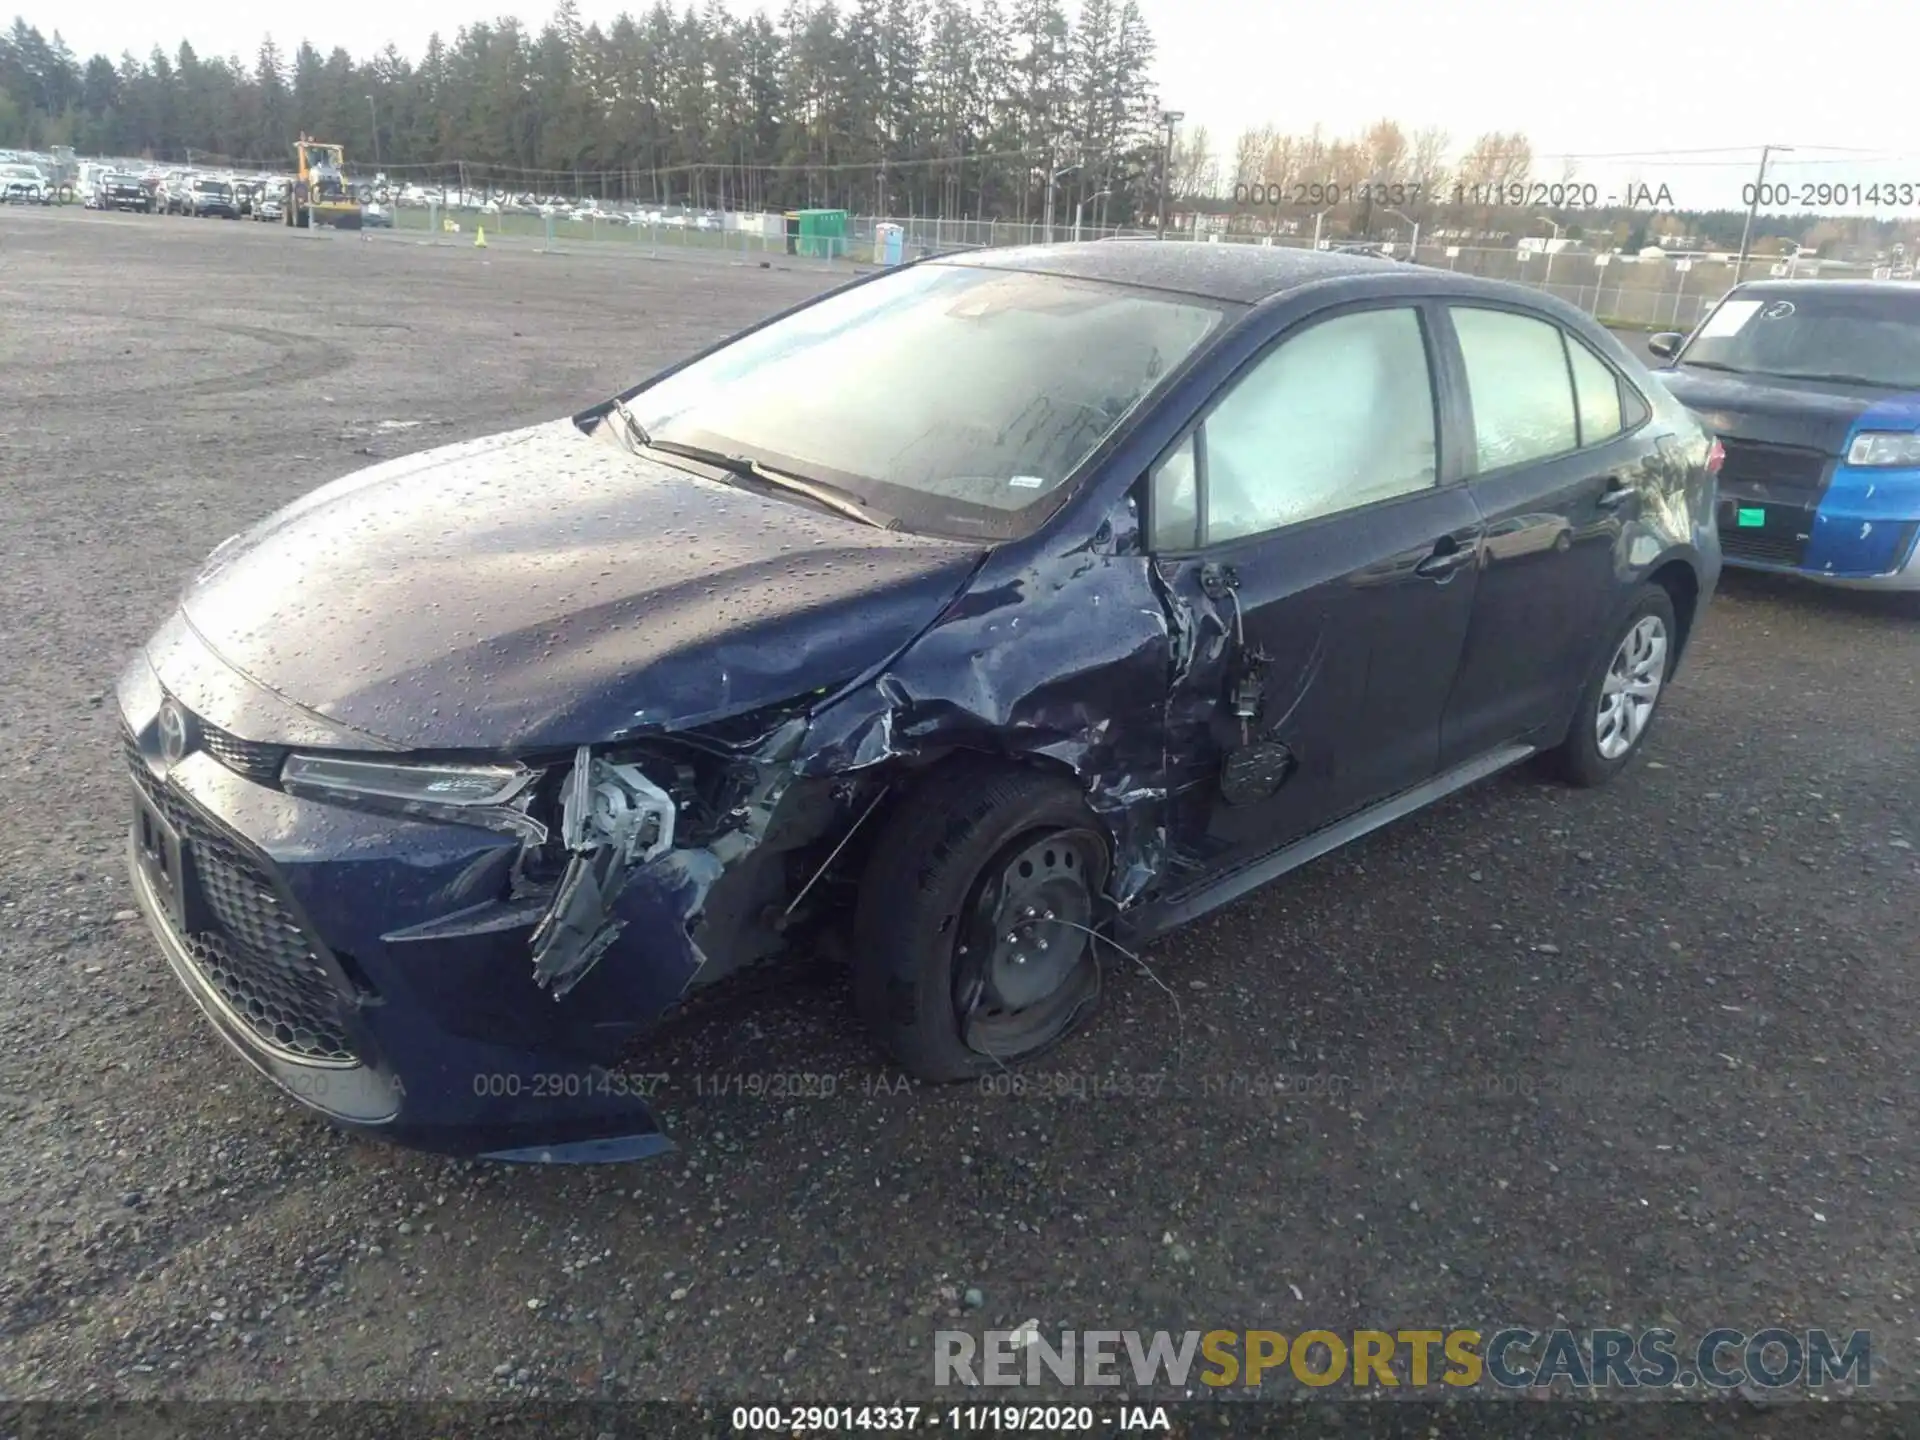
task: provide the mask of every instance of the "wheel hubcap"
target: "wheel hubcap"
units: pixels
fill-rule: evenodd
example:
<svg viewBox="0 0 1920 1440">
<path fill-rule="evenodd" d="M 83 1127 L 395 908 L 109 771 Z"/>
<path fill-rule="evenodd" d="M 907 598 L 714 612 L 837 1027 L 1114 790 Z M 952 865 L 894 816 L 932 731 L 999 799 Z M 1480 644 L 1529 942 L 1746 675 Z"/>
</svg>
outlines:
<svg viewBox="0 0 1920 1440">
<path fill-rule="evenodd" d="M 954 1005 L 963 1040 L 976 1051 L 1006 1059 L 1036 1049 L 1058 1036 L 1097 989 L 1097 969 L 1092 949 L 1093 898 L 1103 846 L 1089 832 L 1057 831 L 1016 841 L 982 877 L 956 957 Z"/>
<path fill-rule="evenodd" d="M 1597 749 L 1604 760 L 1619 760 L 1635 747 L 1648 725 L 1665 679 L 1668 644 L 1666 626 L 1660 617 L 1651 615 L 1643 617 L 1623 638 L 1608 667 L 1595 720 Z"/>
</svg>

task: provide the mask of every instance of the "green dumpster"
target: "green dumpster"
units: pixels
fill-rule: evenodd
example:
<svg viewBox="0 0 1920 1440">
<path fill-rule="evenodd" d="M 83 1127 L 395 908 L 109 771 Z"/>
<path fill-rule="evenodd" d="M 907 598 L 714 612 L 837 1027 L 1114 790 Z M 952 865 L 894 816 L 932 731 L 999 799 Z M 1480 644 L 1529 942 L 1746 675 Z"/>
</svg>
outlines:
<svg viewBox="0 0 1920 1440">
<path fill-rule="evenodd" d="M 847 211 L 843 209 L 808 209 L 786 213 L 786 253 L 819 258 L 831 258 L 847 254 Z"/>
</svg>

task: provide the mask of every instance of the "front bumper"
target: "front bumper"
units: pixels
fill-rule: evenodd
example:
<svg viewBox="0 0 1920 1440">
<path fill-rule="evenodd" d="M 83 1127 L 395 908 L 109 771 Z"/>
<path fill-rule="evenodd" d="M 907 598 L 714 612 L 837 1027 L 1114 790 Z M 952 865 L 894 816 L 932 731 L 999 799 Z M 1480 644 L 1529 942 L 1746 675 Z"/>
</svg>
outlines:
<svg viewBox="0 0 1920 1440">
<path fill-rule="evenodd" d="M 625 947 L 621 964 L 603 963 L 560 1001 L 534 984 L 527 941 L 543 907 L 503 900 L 518 842 L 489 830 L 361 812 L 294 796 L 243 776 L 202 747 L 169 765 L 160 757 L 157 718 L 164 691 L 144 653 L 129 666 L 118 689 L 134 802 L 127 857 L 136 899 L 171 969 L 223 1038 L 252 1066 L 295 1099 L 339 1126 L 399 1144 L 466 1157 L 571 1164 L 640 1159 L 671 1149 L 647 1101 L 659 1080 L 620 1068 L 634 1041 L 682 990 L 690 972 L 670 928 L 679 897 L 636 876 L 628 891 L 637 933 L 658 944 Z"/>
<path fill-rule="evenodd" d="M 1749 494 L 1731 486 L 1722 486 L 1717 517 L 1725 565 L 1753 571 L 1792 575 L 1843 588 L 1883 590 L 1920 590 L 1920 472 L 1873 472 L 1837 466 L 1817 494 L 1796 503 L 1784 503 L 1764 491 Z"/>
</svg>

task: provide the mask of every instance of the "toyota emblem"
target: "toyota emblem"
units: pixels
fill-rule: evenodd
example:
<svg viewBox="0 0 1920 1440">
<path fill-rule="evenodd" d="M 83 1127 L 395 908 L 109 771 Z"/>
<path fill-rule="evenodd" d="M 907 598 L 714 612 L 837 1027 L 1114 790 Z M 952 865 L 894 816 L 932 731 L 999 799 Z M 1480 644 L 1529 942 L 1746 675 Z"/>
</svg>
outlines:
<svg viewBox="0 0 1920 1440">
<path fill-rule="evenodd" d="M 190 719 L 186 711 L 171 697 L 162 702 L 158 718 L 158 731 L 161 754 L 169 766 L 178 764 L 188 753 L 191 742 Z"/>
</svg>

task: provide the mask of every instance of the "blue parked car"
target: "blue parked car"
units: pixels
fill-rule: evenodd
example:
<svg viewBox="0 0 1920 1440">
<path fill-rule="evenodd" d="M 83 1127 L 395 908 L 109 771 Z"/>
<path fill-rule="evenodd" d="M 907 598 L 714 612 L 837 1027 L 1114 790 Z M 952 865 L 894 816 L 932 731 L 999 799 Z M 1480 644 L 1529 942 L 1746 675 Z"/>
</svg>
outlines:
<svg viewBox="0 0 1920 1440">
<path fill-rule="evenodd" d="M 1655 373 L 1721 442 L 1724 452 L 1716 516 L 1724 560 L 1731 566 L 1796 574 L 1842 586 L 1920 591 L 1920 286 L 1895 281 L 1755 281 L 1730 291 L 1689 338 L 1672 333 L 1653 336 L 1649 349 L 1673 364 Z"/>
</svg>

